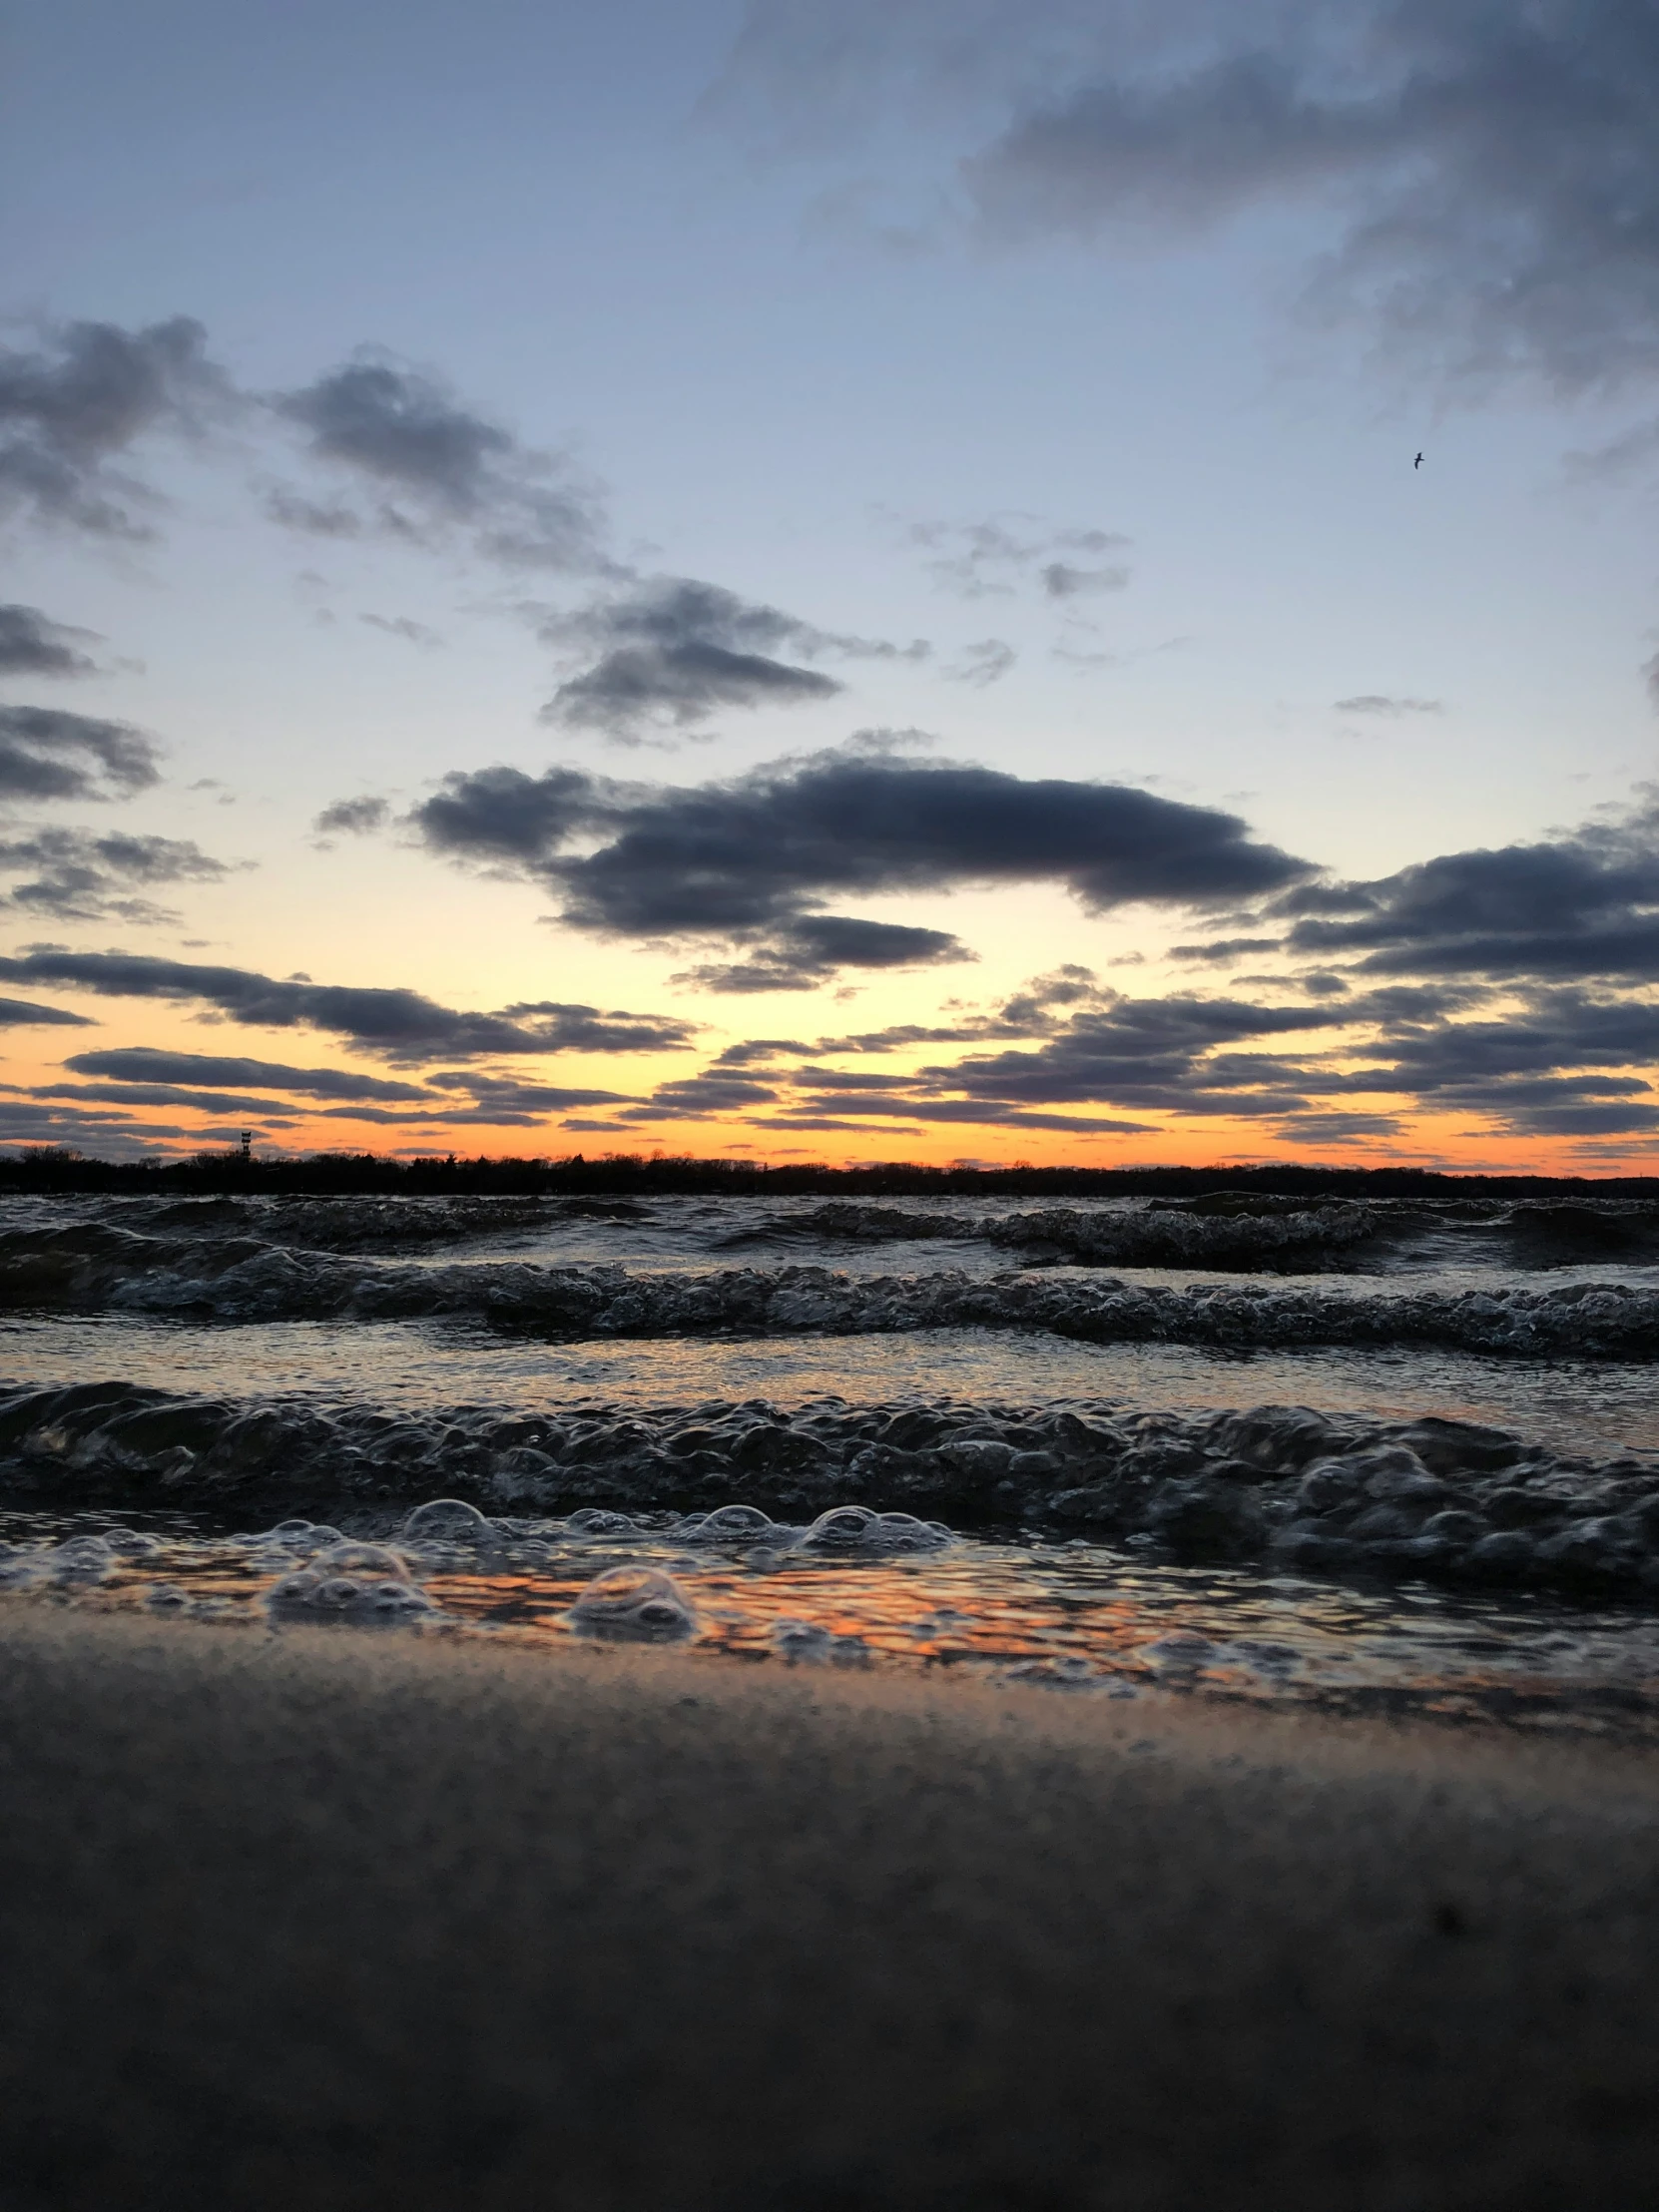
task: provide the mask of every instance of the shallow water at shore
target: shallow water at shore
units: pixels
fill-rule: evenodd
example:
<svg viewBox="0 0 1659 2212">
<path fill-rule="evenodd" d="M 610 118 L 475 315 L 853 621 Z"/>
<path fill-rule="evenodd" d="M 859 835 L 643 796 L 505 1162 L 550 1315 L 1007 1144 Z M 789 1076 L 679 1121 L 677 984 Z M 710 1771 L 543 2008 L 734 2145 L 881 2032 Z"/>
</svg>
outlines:
<svg viewBox="0 0 1659 2212">
<path fill-rule="evenodd" d="M 1471 1722 L 1659 1745 L 1659 1617 L 1646 1612 L 1382 1587 L 1341 1587 L 1300 1577 L 1159 1563 L 1128 1547 L 1027 1537 L 1001 1542 L 952 1536 L 897 1555 L 818 1545 L 803 1528 L 750 1529 L 724 1540 L 701 1533 L 699 1515 L 480 1521 L 458 1507 L 430 1534 L 411 1515 L 350 1536 L 321 1523 L 217 1533 L 202 1515 L 0 1513 L 0 1584 L 15 1601 L 167 1615 L 262 1633 L 332 1623 L 343 1634 L 383 1631 L 555 1648 L 587 1633 L 630 1643 L 672 1643 L 724 1658 L 798 1665 L 937 1671 L 1118 1699 L 1160 1692 L 1298 1709 Z M 672 1596 L 658 1623 L 625 1612 L 597 1631 L 583 1619 L 584 1594 L 597 1584 L 649 1582 Z"/>
<path fill-rule="evenodd" d="M 650 1613 L 701 1651 L 772 1663 L 958 1669 L 1117 1697 L 1151 1690 L 1649 1737 L 1659 1667 L 1659 1213 L 1640 1204 L 1433 1207 L 1274 1202 L 1062 1206 L 837 1202 L 17 1201 L 0 1211 L 0 1534 L 3 1601 L 145 1608 L 277 1629 L 290 1617 L 546 1645 Z M 918 1516 L 940 1532 L 915 1554 L 817 1552 L 801 1533 L 833 1512 Z M 419 1500 L 448 1494 L 491 1531 L 481 1549 L 410 1542 L 402 1519 Z M 772 1529 L 725 1550 L 695 1532 L 716 1507 L 741 1506 Z M 237 1535 L 288 1519 L 333 1531 L 327 1542 Z M 391 1547 L 379 1568 L 327 1562 L 329 1543 Z M 669 1577 L 640 1597 L 628 1575 Z"/>
</svg>

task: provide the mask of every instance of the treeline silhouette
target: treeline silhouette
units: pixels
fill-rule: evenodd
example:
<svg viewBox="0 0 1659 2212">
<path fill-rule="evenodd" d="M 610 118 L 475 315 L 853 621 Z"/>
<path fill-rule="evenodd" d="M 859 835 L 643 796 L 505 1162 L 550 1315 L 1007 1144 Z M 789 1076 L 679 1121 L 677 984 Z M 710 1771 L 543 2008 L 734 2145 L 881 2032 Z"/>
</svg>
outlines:
<svg viewBox="0 0 1659 2212">
<path fill-rule="evenodd" d="M 1456 1174 L 1410 1168 L 1362 1168 L 1300 1163 L 1102 1168 L 1076 1166 L 936 1167 L 913 1163 L 769 1165 L 737 1160 L 613 1153 L 591 1159 L 579 1154 L 560 1159 L 425 1157 L 406 1160 L 371 1154 L 322 1153 L 303 1157 L 246 1158 L 239 1152 L 206 1152 L 178 1161 L 108 1162 L 57 1147 L 33 1147 L 0 1159 L 0 1193 L 235 1194 L 251 1196 L 729 1196 L 1105 1198 L 1119 1196 L 1194 1198 L 1225 1192 L 1306 1199 L 1508 1198 L 1578 1195 L 1610 1198 L 1659 1196 L 1659 1178 Z"/>
</svg>

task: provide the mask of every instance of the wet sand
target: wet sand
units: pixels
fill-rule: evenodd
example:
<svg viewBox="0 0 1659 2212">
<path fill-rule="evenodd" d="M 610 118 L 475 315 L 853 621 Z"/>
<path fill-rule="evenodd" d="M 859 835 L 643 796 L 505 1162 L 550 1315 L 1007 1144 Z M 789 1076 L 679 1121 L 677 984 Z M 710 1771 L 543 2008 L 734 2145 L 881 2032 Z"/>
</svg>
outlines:
<svg viewBox="0 0 1659 2212">
<path fill-rule="evenodd" d="M 1652 2206 L 1659 2141 L 1659 1764 L 1645 1755 L 1339 1724 L 612 1650 L 548 1656 L 322 1631 L 275 1636 L 64 1613 L 13 1601 L 0 1618 L 0 2208 L 27 2212 L 196 2207 L 594 2208 L 594 2212 L 1575 2212 Z"/>
</svg>

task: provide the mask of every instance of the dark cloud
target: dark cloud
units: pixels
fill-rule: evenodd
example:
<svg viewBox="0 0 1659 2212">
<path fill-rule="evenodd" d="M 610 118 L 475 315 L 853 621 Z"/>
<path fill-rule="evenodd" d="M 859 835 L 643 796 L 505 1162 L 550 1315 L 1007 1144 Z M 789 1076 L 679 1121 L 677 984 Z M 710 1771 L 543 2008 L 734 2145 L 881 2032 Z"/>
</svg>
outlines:
<svg viewBox="0 0 1659 2212">
<path fill-rule="evenodd" d="M 1281 949 L 1283 941 L 1280 937 L 1255 936 L 1238 936 L 1172 945 L 1167 957 L 1177 960 L 1222 964 L 1242 957 Z"/>
<path fill-rule="evenodd" d="M 89 991 L 104 996 L 144 998 L 205 1006 L 245 1025 L 275 1028 L 307 1027 L 346 1038 L 359 1048 L 396 1063 L 417 1064 L 442 1058 L 549 1053 L 568 1050 L 618 1052 L 683 1048 L 692 1034 L 692 1025 L 666 1018 L 602 1012 L 592 1007 L 541 1002 L 484 1014 L 448 1009 L 407 988 L 321 986 L 302 979 L 276 980 L 254 971 L 116 952 L 80 953 L 53 948 L 40 948 L 0 960 L 0 979 Z"/>
<path fill-rule="evenodd" d="M 432 849 L 477 863 L 530 874 L 558 892 L 567 924 L 603 935 L 659 940 L 726 940 L 801 975 L 803 958 L 825 964 L 956 957 L 954 942 L 933 931 L 899 938 L 818 910 L 831 898 L 943 889 L 962 884 L 1048 880 L 1063 884 L 1093 913 L 1141 900 L 1198 907 L 1276 889 L 1311 875 L 1309 865 L 1251 838 L 1239 818 L 1119 786 L 1017 777 L 998 771 L 846 750 L 774 765 L 733 782 L 682 788 L 614 785 L 562 768 L 535 780 L 505 767 L 452 776 L 412 819 Z M 579 836 L 596 841 L 583 853 L 562 849 Z"/>
<path fill-rule="evenodd" d="M 53 622 L 38 608 L 17 604 L 0 604 L 0 676 L 27 675 L 55 677 L 87 676 L 97 672 L 97 662 L 83 649 L 86 644 L 98 642 L 95 633 Z"/>
<path fill-rule="evenodd" d="M 580 571 L 603 567 L 596 500 L 555 456 L 524 446 L 512 433 L 462 402 L 442 380 L 374 349 L 361 350 L 343 365 L 275 401 L 277 412 L 303 430 L 312 461 L 347 472 L 371 490 L 375 504 L 366 516 L 335 501 L 314 502 L 284 487 L 270 502 L 276 520 L 330 536 L 353 536 L 369 528 L 421 542 L 462 530 L 479 553 L 510 564 Z"/>
<path fill-rule="evenodd" d="M 110 1082 L 79 1083 L 59 1082 L 28 1087 L 27 1096 L 45 1099 L 60 1099 L 143 1108 L 168 1107 L 217 1114 L 230 1113 L 253 1116 L 287 1127 L 296 1111 L 292 1102 L 217 1090 L 196 1090 L 172 1085 Z"/>
<path fill-rule="evenodd" d="M 245 1090 L 255 1088 L 288 1091 L 323 1100 L 351 1099 L 384 1102 L 428 1102 L 432 1093 L 424 1086 L 336 1068 L 294 1066 L 239 1056 L 208 1055 L 163 1048 L 127 1047 L 77 1054 L 62 1063 L 77 1074 L 138 1084 L 188 1086 L 198 1089 Z"/>
<path fill-rule="evenodd" d="M 1260 1085 L 1303 1070 L 1241 1054 L 1219 1063 L 1215 1051 L 1249 1039 L 1317 1032 L 1331 1027 L 1334 1015 L 1323 1007 L 1259 1005 L 1250 1001 L 1179 995 L 1161 999 L 1115 999 L 1080 1010 L 1036 1049 L 969 1055 L 951 1066 L 931 1065 L 921 1075 L 932 1084 L 1011 1105 L 1102 1102 L 1134 1108 L 1196 1112 L 1281 1111 L 1304 1103 L 1298 1096 L 1263 1095 Z"/>
<path fill-rule="evenodd" d="M 745 1067 L 761 1063 L 770 1063 L 782 1057 L 806 1054 L 811 1048 L 801 1040 L 754 1039 L 741 1042 L 725 1049 L 711 1065 L 722 1068 Z"/>
<path fill-rule="evenodd" d="M 0 839 L 0 879 L 5 879 L 4 902 L 17 909 L 58 919 L 119 918 L 138 925 L 177 921 L 177 914 L 142 895 L 141 887 L 181 882 L 212 882 L 232 871 L 193 842 L 151 834 L 114 833 L 100 837 L 74 829 L 37 829 L 22 836 Z"/>
<path fill-rule="evenodd" d="M 0 803 L 125 799 L 158 783 L 157 747 L 151 739 L 126 724 L 92 718 L 60 709 L 18 705 L 0 707 Z"/>
<path fill-rule="evenodd" d="M 1040 575 L 1044 593 L 1051 599 L 1068 599 L 1106 591 L 1114 591 L 1126 588 L 1130 579 L 1130 570 L 1122 565 L 1090 569 L 1066 561 L 1051 561 L 1042 567 Z"/>
<path fill-rule="evenodd" d="M 568 727 L 592 729 L 627 744 L 653 728 L 684 729 L 705 721 L 722 709 L 806 703 L 832 697 L 843 688 L 837 681 L 800 662 L 828 655 L 843 658 L 921 659 L 929 650 L 921 640 L 903 649 L 889 642 L 828 632 L 769 605 L 747 600 L 719 586 L 682 576 L 645 579 L 574 613 L 547 618 L 540 633 L 548 643 L 597 656 L 560 686 L 544 710 L 544 720 Z"/>
<path fill-rule="evenodd" d="M 1382 1113 L 1307 1110 L 1282 1124 L 1276 1134 L 1289 1141 L 1302 1144 L 1349 1144 L 1375 1137 L 1399 1135 L 1403 1126 L 1397 1115 Z"/>
<path fill-rule="evenodd" d="M 1171 9 L 1161 47 L 1118 24 L 1022 107 L 1014 122 L 965 169 L 983 220 L 1001 233 L 1135 226 L 1172 233 L 1208 229 L 1253 208 L 1316 206 L 1342 227 L 1314 284 L 1320 309 L 1360 315 L 1397 345 L 1465 374 L 1535 373 L 1561 389 L 1604 385 L 1659 369 L 1659 18 L 1646 0 L 1531 0 L 1524 7 L 1481 0 L 1392 0 L 1336 11 L 1242 3 L 1224 14 Z"/>
<path fill-rule="evenodd" d="M 128 1113 L 40 1101 L 21 1093 L 0 1100 L 0 1144 L 18 1147 L 48 1146 L 87 1150 L 102 1159 L 142 1159 L 171 1151 L 180 1139 L 194 1147 L 215 1136 L 234 1142 L 236 1133 L 136 1119 Z"/>
<path fill-rule="evenodd" d="M 769 1086 L 736 1075 L 708 1073 L 657 1087 L 650 1101 L 633 1110 L 628 1118 L 634 1120 L 695 1119 L 731 1113 L 748 1113 L 754 1106 L 777 1103 L 778 1093 Z"/>
<path fill-rule="evenodd" d="M 1042 1113 L 973 1100 L 935 1100 L 908 1098 L 901 1101 L 853 1097 L 838 1092 L 820 1101 L 809 1101 L 801 1112 L 765 1119 L 764 1127 L 852 1128 L 859 1122 L 825 1118 L 852 1116 L 911 1123 L 964 1125 L 1088 1135 L 1152 1133 L 1154 1125 L 1115 1118 Z"/>
<path fill-rule="evenodd" d="M 535 1049 L 605 1052 L 646 1051 L 686 1047 L 699 1025 L 665 1017 L 636 1015 L 622 1010 L 603 1011 L 587 1005 L 548 1001 L 515 1002 L 502 1010 L 507 1019 L 523 1023 L 530 1031 L 549 1040 Z"/>
<path fill-rule="evenodd" d="M 779 934 L 752 957 L 735 963 L 705 963 L 673 977 L 676 983 L 694 983 L 719 993 L 816 989 L 844 968 L 877 969 L 909 968 L 973 960 L 977 957 L 952 934 L 927 928 L 890 924 L 836 915 L 807 916 Z"/>
<path fill-rule="evenodd" d="M 463 1071 L 445 1071 L 426 1086 L 384 1081 L 345 1069 L 291 1068 L 276 1063 L 137 1048 L 73 1056 L 64 1066 L 95 1080 L 1 1087 L 28 1098 L 143 1109 L 180 1108 L 209 1115 L 236 1114 L 272 1128 L 291 1129 L 299 1119 L 331 1119 L 391 1128 L 429 1126 L 537 1127 L 553 1112 L 602 1105 L 629 1105 L 628 1096 L 604 1089 L 549 1086 Z M 239 1079 L 301 1095 L 277 1099 L 238 1088 Z"/>
<path fill-rule="evenodd" d="M 101 536 L 138 541 L 155 534 L 148 515 L 162 505 L 155 492 L 110 464 L 153 431 L 194 436 L 233 403 L 232 386 L 206 355 L 206 332 L 191 318 L 179 317 L 131 331 L 110 323 L 79 321 L 50 325 L 35 349 L 0 348 L 0 511 L 18 512 Z"/>
<path fill-rule="evenodd" d="M 1343 956 L 1369 972 L 1441 974 L 1498 979 L 1604 977 L 1646 982 L 1659 978 L 1659 796 L 1636 808 L 1544 841 L 1442 855 L 1373 882 L 1301 886 L 1278 901 L 1277 911 L 1291 918 L 1287 949 L 1325 961 Z"/>
<path fill-rule="evenodd" d="M 1442 701 L 1376 694 L 1364 694 L 1340 700 L 1335 703 L 1336 711 L 1349 714 L 1393 719 L 1417 715 L 1439 715 L 1443 710 Z"/>
<path fill-rule="evenodd" d="M 481 1119 L 492 1113 L 540 1114 L 589 1106 L 630 1104 L 629 1095 L 603 1089 L 557 1086 L 472 1071 L 436 1071 L 426 1079 L 435 1090 L 467 1090 Z"/>
<path fill-rule="evenodd" d="M 354 835 L 370 834 L 385 825 L 390 813 L 388 803 L 381 797 L 363 796 L 333 803 L 320 812 L 311 824 L 314 831 L 323 836 L 339 833 Z"/>
<path fill-rule="evenodd" d="M 581 770 L 551 768 L 538 779 L 504 765 L 447 776 L 438 792 L 413 811 L 413 824 L 431 849 L 492 867 L 534 873 L 536 864 L 584 830 L 602 828 L 625 811 L 633 797 L 647 797 L 649 788 L 639 791 L 598 782 Z"/>
<path fill-rule="evenodd" d="M 57 1026 L 97 1026 L 87 1018 L 66 1009 L 38 1005 L 31 1002 L 0 997 L 0 1026 L 52 1025 Z"/>
</svg>

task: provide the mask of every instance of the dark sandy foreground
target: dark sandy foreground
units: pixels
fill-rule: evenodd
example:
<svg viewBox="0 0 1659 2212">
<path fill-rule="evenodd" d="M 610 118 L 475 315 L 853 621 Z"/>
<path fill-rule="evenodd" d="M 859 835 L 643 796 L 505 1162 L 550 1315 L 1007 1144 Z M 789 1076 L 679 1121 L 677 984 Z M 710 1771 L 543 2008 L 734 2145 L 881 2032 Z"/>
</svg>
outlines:
<svg viewBox="0 0 1659 2212">
<path fill-rule="evenodd" d="M 275 1637 L 42 1612 L 13 1602 L 0 1619 L 0 2205 L 20 2209 L 617 2207 L 619 2212 L 1028 2212 L 1076 2205 L 1206 2212 L 1481 2207 L 1597 2212 L 1659 2205 L 1659 1767 L 1643 1758 L 1262 1720 L 612 1652 L 549 1658 L 326 1634 Z"/>
</svg>

